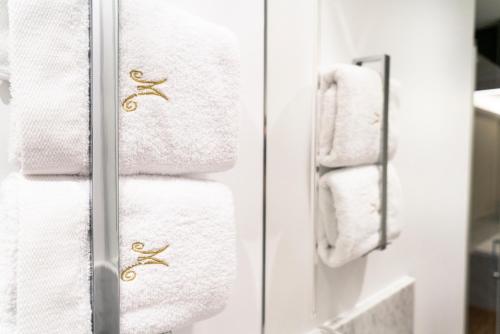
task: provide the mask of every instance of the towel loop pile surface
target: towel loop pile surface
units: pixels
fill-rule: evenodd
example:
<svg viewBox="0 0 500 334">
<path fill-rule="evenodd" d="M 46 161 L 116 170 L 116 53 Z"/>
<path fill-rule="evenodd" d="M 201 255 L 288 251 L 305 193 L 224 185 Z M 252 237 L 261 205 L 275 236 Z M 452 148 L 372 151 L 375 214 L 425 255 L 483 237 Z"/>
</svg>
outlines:
<svg viewBox="0 0 500 334">
<path fill-rule="evenodd" d="M 139 1 L 127 0 L 120 3 L 120 104 L 120 171 L 123 175 L 207 173 L 226 171 L 234 166 L 237 156 L 240 101 L 240 63 L 238 42 L 234 34 L 227 29 L 179 9 L 164 1 Z M 88 0 L 53 1 L 42 0 L 34 2 L 11 1 L 9 5 L 10 21 L 9 51 L 12 93 L 13 127 L 10 152 L 11 159 L 19 165 L 24 174 L 70 174 L 87 175 L 89 166 L 89 108 L 88 87 L 89 83 L 88 36 Z"/>
<path fill-rule="evenodd" d="M 240 73 L 239 49 L 236 37 L 227 29 L 177 8 L 162 0 L 139 1 L 122 0 L 120 8 L 120 114 L 119 119 L 120 177 L 120 327 L 123 334 L 159 334 L 186 327 L 215 315 L 224 309 L 231 293 L 236 275 L 236 240 L 233 195 L 224 184 L 195 178 L 192 174 L 226 171 L 234 165 L 237 153 Z M 92 334 L 91 286 L 89 156 L 89 0 L 43 0 L 31 1 L 0 0 L 0 16 L 8 12 L 8 26 L 0 19 L 0 79 L 9 77 L 12 95 L 11 159 L 19 164 L 20 170 L 4 180 L 0 197 L 0 249 L 5 256 L 0 261 L 0 333 Z"/>
<path fill-rule="evenodd" d="M 399 94 L 398 83 L 390 82 L 389 117 L 384 121 L 384 81 L 380 74 L 369 68 L 361 66 L 338 64 L 321 75 L 318 97 L 319 122 L 317 159 L 326 171 L 319 180 L 317 232 L 317 244 L 319 256 L 325 264 L 331 267 L 339 267 L 357 259 L 386 244 L 395 240 L 402 231 L 397 218 L 400 208 L 401 187 L 397 173 L 390 163 L 387 168 L 387 206 L 385 224 L 382 212 L 383 167 L 381 162 L 383 123 L 389 121 L 387 156 L 390 161 L 394 157 L 397 145 L 397 117 L 399 106 Z"/>
<path fill-rule="evenodd" d="M 235 236 L 233 202 L 230 190 L 224 185 L 214 182 L 172 177 L 122 177 L 120 191 L 121 333 L 161 334 L 213 316 L 223 310 L 231 292 L 236 273 Z M 15 174 L 4 181 L 0 197 L 0 216 L 2 227 L 0 231 L 0 249 L 4 255 L 0 261 L 0 333 L 18 333 L 91 334 L 90 278 L 89 201 L 89 182 L 85 178 L 72 176 L 28 177 Z"/>
</svg>

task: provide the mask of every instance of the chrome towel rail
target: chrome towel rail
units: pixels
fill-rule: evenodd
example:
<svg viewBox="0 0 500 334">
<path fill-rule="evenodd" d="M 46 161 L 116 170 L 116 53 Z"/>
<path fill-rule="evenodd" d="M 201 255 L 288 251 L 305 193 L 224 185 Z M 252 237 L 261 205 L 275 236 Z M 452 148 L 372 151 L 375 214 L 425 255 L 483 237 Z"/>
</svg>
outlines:
<svg viewBox="0 0 500 334">
<path fill-rule="evenodd" d="M 381 62 L 382 66 L 381 75 L 383 83 L 382 125 L 381 130 L 381 146 L 379 164 L 381 167 L 381 199 L 380 208 L 381 216 L 379 245 L 373 250 L 385 250 L 389 244 L 388 237 L 388 173 L 389 151 L 389 110 L 390 88 L 390 55 L 381 55 L 354 59 L 353 64 L 361 66 L 367 63 Z M 311 201 L 310 205 L 311 209 L 311 218 L 313 230 L 314 249 L 317 249 L 318 244 L 317 239 L 317 229 L 319 222 L 319 187 L 320 177 L 324 169 L 319 162 L 319 145 L 320 107 L 316 99 L 314 110 L 312 123 L 314 127 L 312 134 L 311 148 L 312 172 L 310 183 Z M 316 303 L 317 293 L 319 257 L 316 250 L 313 256 L 313 301 L 312 316 L 316 318 Z M 320 82 L 318 79 L 318 87 Z"/>
<path fill-rule="evenodd" d="M 119 233 L 119 203 L 118 114 L 119 98 L 118 89 L 119 77 L 118 73 L 119 59 L 118 53 L 119 33 L 119 0 L 90 0 L 91 9 L 90 26 L 90 76 L 91 88 L 90 93 L 91 115 L 91 145 L 90 149 L 91 161 L 91 238 L 92 278 L 91 282 L 93 321 L 93 333 L 98 334 L 120 334 L 120 328 Z"/>
<path fill-rule="evenodd" d="M 388 245 L 388 192 L 388 172 L 389 150 L 389 110 L 390 88 L 390 55 L 382 55 L 378 56 L 373 56 L 355 59 L 353 61 L 354 65 L 363 66 L 364 63 L 382 62 L 382 69 L 381 73 L 383 85 L 383 103 L 382 108 L 383 114 L 381 131 L 382 129 L 381 142 L 380 162 L 381 168 L 381 202 L 380 206 L 381 214 L 380 243 L 378 249 L 385 250 Z"/>
</svg>

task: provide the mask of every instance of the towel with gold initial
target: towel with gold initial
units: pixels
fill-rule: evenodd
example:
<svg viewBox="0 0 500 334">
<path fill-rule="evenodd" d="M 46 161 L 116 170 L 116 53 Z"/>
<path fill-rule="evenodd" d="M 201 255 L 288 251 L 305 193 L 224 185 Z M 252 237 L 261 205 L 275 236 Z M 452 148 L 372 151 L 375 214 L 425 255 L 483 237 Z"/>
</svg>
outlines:
<svg viewBox="0 0 500 334">
<path fill-rule="evenodd" d="M 223 309 L 231 292 L 236 270 L 235 238 L 232 195 L 224 185 L 215 182 L 158 176 L 154 177 L 125 177 L 121 180 L 120 221 L 121 333 L 161 334 L 176 329 L 185 327 L 216 314 Z M 12 333 L 91 334 L 89 231 L 89 184 L 85 179 L 74 177 L 47 177 L 29 178 L 14 173 L 4 182 L 0 202 L 0 274 L 0 333 Z"/>
<path fill-rule="evenodd" d="M 234 34 L 225 28 L 173 6 L 171 2 L 162 0 L 139 1 L 133 0 L 122 0 L 120 7 L 120 66 L 119 73 L 120 167 L 121 174 L 176 174 L 217 172 L 230 169 L 236 161 L 240 98 L 240 66 L 238 42 Z M 12 1 L 9 5 L 9 66 L 12 96 L 12 121 L 11 159 L 19 164 L 24 174 L 72 174 L 87 175 L 89 163 L 89 43 L 88 0 L 41 0 L 36 2 Z"/>
</svg>

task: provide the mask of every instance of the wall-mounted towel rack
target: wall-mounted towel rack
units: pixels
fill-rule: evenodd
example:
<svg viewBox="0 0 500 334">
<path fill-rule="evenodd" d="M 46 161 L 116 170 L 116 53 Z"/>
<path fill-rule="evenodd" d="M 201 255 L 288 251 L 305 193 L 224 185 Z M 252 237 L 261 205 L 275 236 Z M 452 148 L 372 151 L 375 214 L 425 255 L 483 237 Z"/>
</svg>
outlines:
<svg viewBox="0 0 500 334">
<path fill-rule="evenodd" d="M 354 59 L 353 64 L 360 66 L 369 63 L 381 63 L 382 67 L 380 72 L 382 80 L 383 89 L 381 129 L 380 157 L 378 163 L 381 168 L 381 194 L 380 213 L 381 217 L 380 228 L 380 238 L 379 245 L 376 249 L 381 250 L 385 250 L 388 245 L 387 220 L 388 216 L 388 173 L 389 151 L 389 110 L 390 88 L 390 55 L 379 55 Z M 319 200 L 319 182 L 323 166 L 319 163 L 319 123 L 320 119 L 319 115 L 320 109 L 318 105 L 316 105 L 314 116 L 314 120 L 315 128 L 313 132 L 313 146 L 312 150 L 313 154 L 314 169 L 311 181 L 312 185 L 311 189 L 313 196 L 311 196 L 312 200 L 311 206 L 312 210 L 312 219 L 315 231 L 319 218 L 319 210 L 318 206 Z M 315 235 L 315 244 L 317 244 Z M 317 257 L 314 261 L 317 262 Z"/>
<path fill-rule="evenodd" d="M 91 84 L 91 195 L 91 207 L 92 281 L 92 290 L 93 332 L 97 334 L 120 334 L 119 230 L 119 211 L 118 120 L 118 108 L 119 104 L 118 85 L 118 67 L 119 0 L 91 0 L 90 38 L 91 42 L 90 80 Z"/>
<path fill-rule="evenodd" d="M 380 211 L 381 215 L 380 242 L 378 249 L 383 250 L 387 249 L 388 243 L 387 233 L 388 228 L 387 224 L 388 208 L 388 171 L 389 149 L 389 109 L 390 87 L 390 55 L 380 55 L 354 59 L 353 62 L 355 65 L 362 66 L 366 63 L 380 62 L 382 65 L 381 73 L 383 85 L 383 98 L 381 128 L 382 132 L 381 139 L 380 163 L 381 167 L 381 198 Z"/>
<path fill-rule="evenodd" d="M 367 63 L 381 63 L 382 67 L 380 73 L 382 78 L 383 90 L 383 96 L 381 128 L 381 146 L 379 162 L 378 162 L 381 167 L 381 195 L 380 212 L 381 216 L 380 227 L 380 238 L 378 246 L 374 250 L 385 250 L 389 244 L 388 237 L 388 173 L 389 151 L 389 110 L 390 88 L 390 55 L 381 55 L 353 59 L 353 65 L 362 66 Z M 314 245 L 316 250 L 318 245 L 317 232 L 319 221 L 319 206 L 320 178 L 323 168 L 320 163 L 319 146 L 320 110 L 318 102 L 316 99 L 313 116 L 313 120 L 314 128 L 312 132 L 312 154 L 311 159 L 313 163 L 313 170 L 310 182 L 311 200 L 310 207 Z M 315 317 L 316 313 L 316 289 L 318 277 L 318 269 L 319 257 L 317 252 L 314 252 L 313 267 L 313 303 L 312 316 Z M 318 87 L 319 89 L 320 80 L 318 80 Z"/>
</svg>

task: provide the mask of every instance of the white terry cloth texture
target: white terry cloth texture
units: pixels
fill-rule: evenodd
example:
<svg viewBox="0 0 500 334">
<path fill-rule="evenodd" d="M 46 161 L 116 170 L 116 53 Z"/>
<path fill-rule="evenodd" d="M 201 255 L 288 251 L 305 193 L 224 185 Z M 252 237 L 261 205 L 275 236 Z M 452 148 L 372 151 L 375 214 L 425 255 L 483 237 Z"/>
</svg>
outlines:
<svg viewBox="0 0 500 334">
<path fill-rule="evenodd" d="M 226 186 L 215 182 L 168 177 L 125 177 L 121 181 L 120 223 L 121 301 L 121 334 L 161 334 L 213 316 L 224 308 L 235 278 L 236 256 L 232 195 Z M 25 177 L 15 173 L 4 182 L 2 202 L 0 208 L 0 240 L 7 242 L 0 244 L 3 254 L 0 264 L 1 279 L 0 284 L 0 328 L 16 329 L 7 333 L 30 334 L 46 333 L 57 334 L 91 334 L 89 234 L 89 184 L 85 179 L 77 177 Z M 141 254 L 140 250 L 158 253 Z"/>
<path fill-rule="evenodd" d="M 238 42 L 232 32 L 177 8 L 163 0 L 122 0 L 120 24 L 120 169 L 122 175 L 139 174 L 186 174 L 224 171 L 232 167 L 236 161 L 240 86 L 240 66 Z M 88 174 L 89 120 L 88 0 L 41 0 L 34 3 L 23 1 L 9 2 L 10 32 L 11 81 L 15 126 L 11 158 L 18 161 L 24 174 Z"/>
<path fill-rule="evenodd" d="M 16 280 L 16 267 L 18 226 L 17 221 L 18 211 L 17 184 L 11 177 L 3 183 L 0 190 L 0 252 L 2 255 L 0 258 L 0 333 L 16 333 L 16 288 L 14 283 Z"/>
<path fill-rule="evenodd" d="M 339 169 L 329 172 L 321 177 L 320 182 L 319 204 L 318 245 L 318 252 L 323 262 L 330 267 L 339 267 L 365 255 L 379 246 L 381 221 L 380 207 L 381 201 L 381 166 L 362 166 L 356 167 Z M 393 167 L 389 164 L 388 175 L 388 242 L 394 241 L 400 235 L 401 227 L 398 221 L 398 217 L 401 205 L 401 188 L 397 174 Z"/>
<path fill-rule="evenodd" d="M 41 174 L 78 174 L 86 170 L 89 160 L 89 7 L 88 0 L 53 0 L 19 1 L 8 1 L 9 29 L 9 56 L 11 92 L 12 127 L 10 143 L 10 159 L 20 162 L 23 172 Z"/>
<path fill-rule="evenodd" d="M 372 164 L 379 161 L 381 149 L 381 140 L 383 116 L 383 84 L 380 74 L 369 68 L 352 65 L 340 64 L 324 72 L 321 77 L 318 98 L 320 111 L 319 130 L 319 162 L 326 167 L 340 167 Z M 390 90 L 389 121 L 389 158 L 395 154 L 398 135 L 397 116 L 399 109 L 399 84 L 391 81 Z"/>
<path fill-rule="evenodd" d="M 9 76 L 8 61 L 8 25 L 7 4 L 7 0 L 0 0 L 0 82 L 8 80 Z"/>
</svg>

